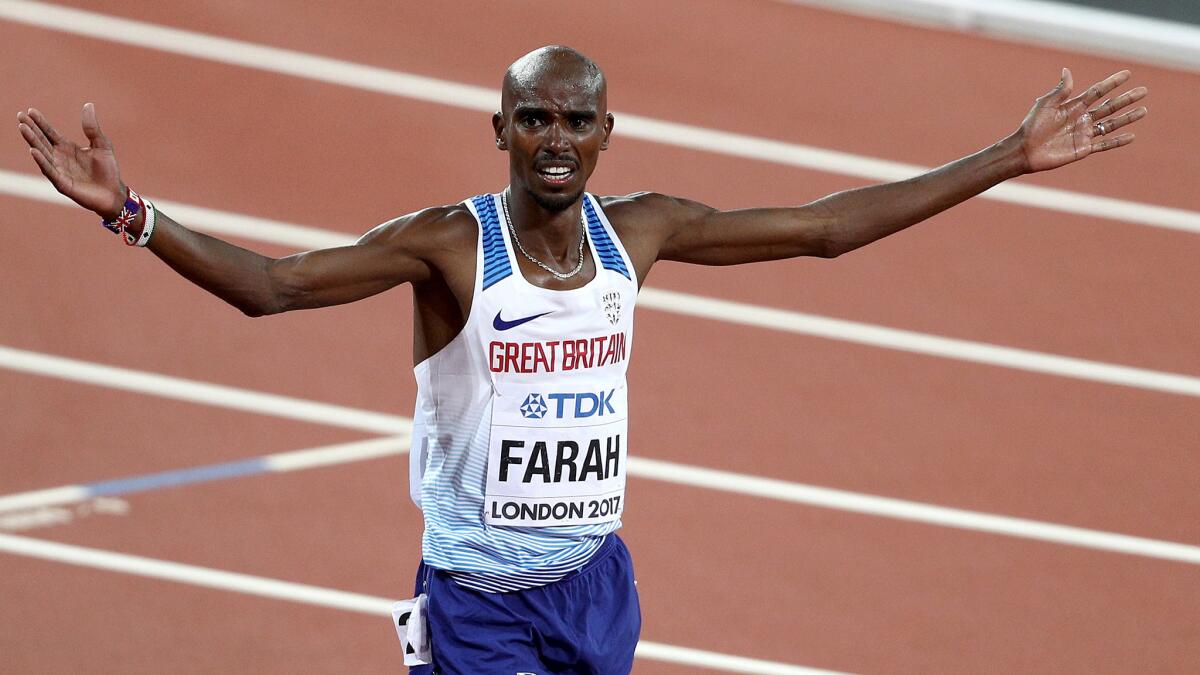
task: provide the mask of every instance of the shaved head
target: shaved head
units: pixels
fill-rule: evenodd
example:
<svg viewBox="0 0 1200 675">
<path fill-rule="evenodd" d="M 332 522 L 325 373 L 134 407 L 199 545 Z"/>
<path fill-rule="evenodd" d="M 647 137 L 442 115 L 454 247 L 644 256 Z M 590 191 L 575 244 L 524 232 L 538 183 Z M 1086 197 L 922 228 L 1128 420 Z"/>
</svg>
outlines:
<svg viewBox="0 0 1200 675">
<path fill-rule="evenodd" d="M 553 45 L 537 49 L 516 60 L 506 71 L 503 82 L 501 108 L 492 118 L 497 148 L 509 153 L 510 177 L 513 199 L 523 203 L 527 199 L 545 214 L 557 214 L 572 206 L 579 207 L 586 182 L 594 170 L 600 151 L 606 149 L 614 121 L 607 111 L 607 94 L 604 74 L 594 61 L 569 46 Z M 575 226 L 568 221 L 567 228 Z"/>
<path fill-rule="evenodd" d="M 539 86 L 552 81 L 595 96 L 598 101 L 606 101 L 606 81 L 603 72 L 593 60 L 573 48 L 561 45 L 549 45 L 525 54 L 510 65 L 504 76 L 502 90 L 502 108 L 509 111 L 515 101 L 538 90 Z"/>
</svg>

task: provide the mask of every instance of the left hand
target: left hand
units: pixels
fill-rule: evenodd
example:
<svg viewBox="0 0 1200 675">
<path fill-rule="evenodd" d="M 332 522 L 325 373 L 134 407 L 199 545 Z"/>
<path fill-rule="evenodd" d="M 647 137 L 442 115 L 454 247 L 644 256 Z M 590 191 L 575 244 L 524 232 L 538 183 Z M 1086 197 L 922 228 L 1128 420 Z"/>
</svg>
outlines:
<svg viewBox="0 0 1200 675">
<path fill-rule="evenodd" d="M 1093 153 L 1105 151 L 1128 145 L 1136 138 L 1131 132 L 1113 136 L 1112 132 L 1139 120 L 1147 114 L 1147 108 L 1143 106 L 1119 115 L 1115 114 L 1145 97 L 1149 91 L 1144 87 L 1138 87 L 1093 106 L 1096 102 L 1129 79 L 1130 71 L 1120 71 L 1093 85 L 1077 96 L 1070 98 L 1073 83 L 1070 71 L 1064 67 L 1061 80 L 1057 87 L 1038 99 L 1017 132 L 1026 161 L 1025 172 L 1034 172 L 1052 169 L 1080 160 Z"/>
</svg>

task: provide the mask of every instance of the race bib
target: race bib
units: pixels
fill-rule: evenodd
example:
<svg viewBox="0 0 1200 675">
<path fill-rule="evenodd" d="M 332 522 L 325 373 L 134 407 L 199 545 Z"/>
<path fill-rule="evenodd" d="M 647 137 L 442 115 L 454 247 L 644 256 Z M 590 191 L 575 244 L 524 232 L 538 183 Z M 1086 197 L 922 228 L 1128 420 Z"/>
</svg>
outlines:
<svg viewBox="0 0 1200 675">
<path fill-rule="evenodd" d="M 581 391 L 555 390 L 543 385 L 506 385 L 494 396 L 485 497 L 485 522 L 491 525 L 538 527 L 605 523 L 618 519 L 622 513 L 626 473 L 627 397 L 624 382 L 615 385 L 591 387 Z"/>
<path fill-rule="evenodd" d="M 432 662 L 431 642 L 427 619 L 428 597 L 424 593 L 415 598 L 396 602 L 392 606 L 392 619 L 404 651 L 404 665 L 409 666 L 425 665 Z"/>
</svg>

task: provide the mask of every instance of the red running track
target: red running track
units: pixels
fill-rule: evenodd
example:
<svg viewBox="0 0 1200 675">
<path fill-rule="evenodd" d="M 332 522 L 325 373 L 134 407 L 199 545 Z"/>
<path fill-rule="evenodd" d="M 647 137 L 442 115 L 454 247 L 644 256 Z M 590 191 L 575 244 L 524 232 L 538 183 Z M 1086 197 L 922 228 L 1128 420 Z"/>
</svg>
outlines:
<svg viewBox="0 0 1200 675">
<path fill-rule="evenodd" d="M 633 365 L 635 455 L 729 471 L 1200 545 L 1200 426 L 1195 398 L 1057 378 L 644 310 Z M 646 621 L 645 640 L 824 668 L 862 672 L 1186 672 L 1200 662 L 1200 587 L 1192 565 L 872 517 L 634 478 L 624 534 L 634 552 Z M 576 45 L 605 66 L 617 110 L 930 166 L 976 149 L 1008 132 L 1065 64 L 1085 83 L 1122 66 L 1106 60 L 764 2 L 670 1 L 579 6 L 566 22 L 536 3 L 357 3 L 354 12 L 276 2 L 133 7 L 121 2 L 68 3 L 101 12 L 483 86 L 495 86 L 505 64 L 545 41 Z M 155 197 L 352 233 L 398 214 L 502 186 L 503 158 L 491 149 L 486 115 L 0 22 L 6 73 L 1 99 L 14 111 L 34 104 L 71 129 L 82 101 L 94 100 L 131 184 Z M 1187 375 L 1199 372 L 1195 235 L 976 200 L 903 234 L 836 261 L 798 261 L 719 270 L 666 265 L 651 275 L 651 286 Z M 153 258 L 115 246 L 78 210 L 4 197 L 7 236 L 0 263 L 0 345 L 402 415 L 412 410 L 410 299 L 399 290 L 352 306 L 250 321 L 174 276 Z M 378 618 L 0 554 L 0 651 L 12 672 L 115 671 L 376 672 L 400 667 L 391 629 Z M 225 481 L 128 496 L 129 515 L 95 515 L 23 535 L 379 596 L 404 596 L 418 556 L 419 514 L 408 501 L 404 459 L 383 459 L 297 473 Z M 0 494 L 155 472 L 364 438 L 363 432 L 289 421 L 1 370 L 5 404 Z M 1200 209 L 1191 130 L 1197 75 L 1138 65 L 1134 77 L 1153 91 L 1135 146 L 1030 182 L 1187 209 Z M 839 176 L 622 139 L 617 133 L 591 188 L 602 194 L 654 188 L 726 207 L 800 202 L 859 183 Z M 14 132 L 0 154 L 0 170 L 34 172 Z M 718 642 L 706 607 L 718 607 L 737 630 Z M 686 667 L 639 659 L 637 672 L 689 672 Z M 122 420 L 119 409 L 142 410 L 151 424 Z M 111 290 L 143 285 L 152 290 L 137 297 Z M 121 348 L 130 333 L 140 336 L 137 352 Z"/>
</svg>

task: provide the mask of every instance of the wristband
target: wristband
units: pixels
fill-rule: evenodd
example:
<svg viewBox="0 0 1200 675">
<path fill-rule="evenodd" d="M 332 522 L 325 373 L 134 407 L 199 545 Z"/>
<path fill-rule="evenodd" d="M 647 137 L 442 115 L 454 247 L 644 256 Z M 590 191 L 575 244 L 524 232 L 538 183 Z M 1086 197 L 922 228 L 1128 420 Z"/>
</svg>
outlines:
<svg viewBox="0 0 1200 675">
<path fill-rule="evenodd" d="M 130 189 L 130 196 L 138 202 L 144 215 L 141 231 L 137 232 L 129 228 L 134 224 L 135 219 L 131 219 L 129 223 L 122 226 L 121 233 L 125 243 L 129 246 L 145 247 L 148 243 L 154 229 L 156 217 L 156 210 L 151 202 Z"/>
<path fill-rule="evenodd" d="M 124 205 L 121 212 L 115 219 L 111 220 L 102 219 L 101 225 L 115 234 L 121 235 L 125 228 L 136 220 L 136 216 L 141 210 L 141 203 L 136 194 L 131 190 L 127 188 L 127 194 Z"/>
<path fill-rule="evenodd" d="M 126 188 L 127 192 L 125 203 L 120 214 L 113 220 L 102 220 L 102 225 L 107 229 L 120 236 L 126 245 L 132 246 L 145 247 L 148 243 L 155 227 L 156 215 L 156 210 L 151 202 L 145 199 L 130 188 Z M 140 230 L 134 228 L 139 213 L 145 213 Z"/>
<path fill-rule="evenodd" d="M 145 215 L 142 232 L 136 241 L 136 246 L 141 247 L 147 246 L 151 236 L 154 231 L 156 219 L 156 209 L 150 200 L 143 198 L 143 203 L 145 207 Z"/>
</svg>

